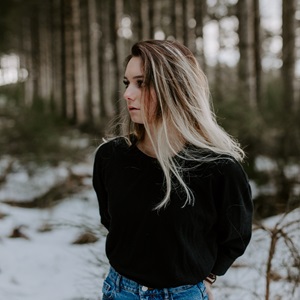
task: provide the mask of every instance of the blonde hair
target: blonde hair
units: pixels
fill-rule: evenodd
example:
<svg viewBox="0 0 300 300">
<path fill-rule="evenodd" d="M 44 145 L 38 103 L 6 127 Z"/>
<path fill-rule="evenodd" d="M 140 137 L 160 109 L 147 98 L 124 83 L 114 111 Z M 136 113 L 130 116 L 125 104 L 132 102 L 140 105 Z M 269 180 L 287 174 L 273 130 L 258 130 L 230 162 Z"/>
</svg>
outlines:
<svg viewBox="0 0 300 300">
<path fill-rule="evenodd" d="M 186 194 L 185 204 L 193 204 L 194 200 L 193 194 L 183 179 L 183 167 L 179 165 L 176 156 L 199 163 L 211 159 L 218 159 L 210 156 L 199 157 L 199 150 L 197 155 L 183 146 L 189 144 L 201 149 L 213 151 L 218 154 L 226 154 L 240 161 L 244 159 L 244 153 L 237 142 L 224 131 L 217 123 L 210 99 L 210 94 L 207 79 L 191 51 L 183 45 L 175 41 L 148 40 L 139 42 L 132 46 L 131 55 L 127 58 L 126 65 L 132 57 L 141 57 L 144 76 L 143 91 L 146 95 L 144 105 L 145 113 L 149 112 L 149 104 L 151 100 L 151 94 L 150 89 L 154 89 L 157 103 L 156 111 L 154 117 L 149 115 L 151 119 L 151 130 L 155 129 L 155 137 L 151 134 L 147 117 L 144 124 L 133 123 L 126 113 L 122 134 L 130 144 L 130 136 L 134 134 L 138 141 L 143 140 L 147 132 L 152 143 L 157 159 L 160 164 L 165 176 L 165 196 L 155 209 L 160 209 L 166 206 L 169 202 L 172 189 L 176 189 L 179 185 L 174 183 L 174 176 Z M 180 153 L 177 149 L 183 149 Z"/>
</svg>

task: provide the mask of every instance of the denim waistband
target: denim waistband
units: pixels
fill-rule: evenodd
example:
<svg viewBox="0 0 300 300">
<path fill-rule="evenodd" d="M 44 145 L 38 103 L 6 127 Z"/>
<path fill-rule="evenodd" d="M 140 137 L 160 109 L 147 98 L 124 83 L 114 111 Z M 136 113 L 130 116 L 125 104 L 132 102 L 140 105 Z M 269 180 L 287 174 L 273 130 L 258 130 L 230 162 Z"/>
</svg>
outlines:
<svg viewBox="0 0 300 300">
<path fill-rule="evenodd" d="M 108 278 L 113 281 L 115 285 L 117 290 L 121 290 L 124 289 L 137 294 L 145 293 L 168 294 L 178 293 L 187 289 L 193 286 L 194 285 L 184 285 L 176 287 L 166 288 L 154 288 L 145 286 L 138 283 L 128 278 L 123 276 L 116 271 L 113 267 L 110 267 L 109 274 L 108 272 L 107 278 Z M 197 285 L 203 285 L 203 282 L 201 282 Z"/>
</svg>

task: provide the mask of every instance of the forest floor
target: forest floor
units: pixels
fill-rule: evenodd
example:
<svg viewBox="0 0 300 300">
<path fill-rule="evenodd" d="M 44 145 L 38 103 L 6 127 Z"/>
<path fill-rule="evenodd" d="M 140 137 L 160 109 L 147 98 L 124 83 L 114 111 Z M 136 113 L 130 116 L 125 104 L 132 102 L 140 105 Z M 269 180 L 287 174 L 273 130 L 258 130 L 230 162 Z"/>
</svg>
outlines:
<svg viewBox="0 0 300 300">
<path fill-rule="evenodd" d="M 0 299 L 19 300 L 100 300 L 101 288 L 108 266 L 104 251 L 106 231 L 100 224 L 97 200 L 92 185 L 93 150 L 87 150 L 82 158 L 73 163 L 72 160 L 60 161 L 55 164 L 42 164 L 23 162 L 14 156 L 6 155 L 0 156 Z M 216 300 L 247 300 L 262 299 L 278 300 L 282 299 L 293 300 L 300 299 L 299 275 L 300 235 L 299 208 L 286 215 L 277 216 L 264 220 L 253 228 L 253 237 L 245 254 L 237 260 L 225 276 L 219 277 L 213 288 Z M 269 298 L 266 298 L 266 278 L 270 279 Z"/>
</svg>

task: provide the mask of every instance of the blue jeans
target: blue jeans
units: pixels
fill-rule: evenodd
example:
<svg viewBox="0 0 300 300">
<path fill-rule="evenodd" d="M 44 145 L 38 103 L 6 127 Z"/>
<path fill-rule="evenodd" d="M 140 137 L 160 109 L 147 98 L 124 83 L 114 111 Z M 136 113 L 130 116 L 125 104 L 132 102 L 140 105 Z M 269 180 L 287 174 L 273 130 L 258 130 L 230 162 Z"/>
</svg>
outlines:
<svg viewBox="0 0 300 300">
<path fill-rule="evenodd" d="M 110 271 L 103 284 L 102 293 L 103 291 L 103 296 L 102 300 L 107 300 L 111 299 L 116 300 L 208 300 L 208 296 L 206 292 L 205 286 L 203 282 L 201 282 L 195 285 L 185 285 L 172 288 L 155 289 L 151 289 L 141 285 L 123 276 L 118 273 L 112 268 L 110 268 Z"/>
</svg>

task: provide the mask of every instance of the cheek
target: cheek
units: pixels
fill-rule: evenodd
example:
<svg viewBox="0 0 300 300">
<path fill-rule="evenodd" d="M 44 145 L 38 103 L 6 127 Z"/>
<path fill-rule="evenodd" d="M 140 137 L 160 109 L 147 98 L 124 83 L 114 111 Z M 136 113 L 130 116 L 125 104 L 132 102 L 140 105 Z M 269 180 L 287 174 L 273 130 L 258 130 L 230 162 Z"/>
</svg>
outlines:
<svg viewBox="0 0 300 300">
<path fill-rule="evenodd" d="M 156 121 L 157 119 L 159 109 L 157 101 L 157 98 L 155 93 L 154 90 L 151 90 L 149 94 L 146 96 L 145 94 L 144 101 L 144 105 L 142 105 L 143 107 L 144 114 L 146 118 L 149 123 Z"/>
<path fill-rule="evenodd" d="M 159 114 L 158 112 L 159 110 L 157 103 L 157 101 L 156 97 L 152 98 L 151 99 L 148 106 L 148 117 L 149 121 L 156 121 Z"/>
</svg>

